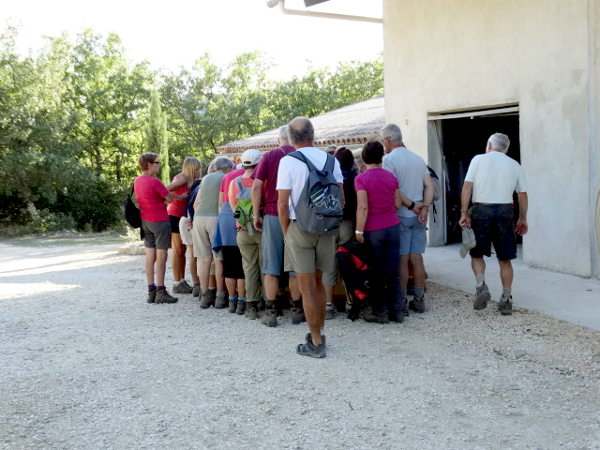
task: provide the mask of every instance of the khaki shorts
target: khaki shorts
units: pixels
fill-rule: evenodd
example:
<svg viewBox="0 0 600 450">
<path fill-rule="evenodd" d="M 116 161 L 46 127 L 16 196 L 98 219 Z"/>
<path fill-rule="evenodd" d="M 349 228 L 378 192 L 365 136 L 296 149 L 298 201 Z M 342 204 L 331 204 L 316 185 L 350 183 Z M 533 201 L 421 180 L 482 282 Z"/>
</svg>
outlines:
<svg viewBox="0 0 600 450">
<path fill-rule="evenodd" d="M 193 221 L 192 235 L 194 255 L 198 258 L 210 258 L 221 259 L 220 255 L 212 251 L 212 241 L 217 223 L 217 216 L 199 216 L 195 215 Z"/>
<path fill-rule="evenodd" d="M 320 235 L 306 232 L 300 229 L 296 221 L 292 221 L 289 226 L 285 238 L 284 271 L 294 271 L 298 273 L 313 273 L 317 270 L 325 273 L 335 271 L 335 258 L 336 242 L 337 236 L 333 235 Z"/>
</svg>

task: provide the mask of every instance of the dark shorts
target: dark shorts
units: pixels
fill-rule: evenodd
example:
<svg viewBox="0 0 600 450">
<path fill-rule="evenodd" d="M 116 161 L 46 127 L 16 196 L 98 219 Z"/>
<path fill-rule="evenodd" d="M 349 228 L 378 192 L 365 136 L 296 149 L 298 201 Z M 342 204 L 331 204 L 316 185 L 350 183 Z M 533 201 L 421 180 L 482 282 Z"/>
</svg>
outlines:
<svg viewBox="0 0 600 450">
<path fill-rule="evenodd" d="M 477 258 L 481 258 L 484 256 L 491 256 L 491 246 L 493 243 L 498 260 L 505 261 L 515 259 L 517 255 L 515 229 L 513 221 L 513 204 L 475 204 L 472 209 L 471 220 L 472 226 L 476 239 L 476 246 L 470 250 L 470 256 Z"/>
<path fill-rule="evenodd" d="M 175 233 L 179 234 L 180 232 L 179 226 L 180 220 L 182 218 L 170 215 L 169 214 L 169 219 L 171 227 L 171 233 Z"/>
<path fill-rule="evenodd" d="M 223 261 L 223 275 L 225 278 L 238 279 L 244 279 L 245 275 L 243 269 L 242 261 L 242 257 L 238 246 L 225 246 L 221 248 Z"/>
<path fill-rule="evenodd" d="M 144 233 L 144 245 L 146 248 L 167 249 L 171 248 L 171 226 L 169 221 L 157 222 L 149 222 L 142 219 L 142 226 Z"/>
</svg>

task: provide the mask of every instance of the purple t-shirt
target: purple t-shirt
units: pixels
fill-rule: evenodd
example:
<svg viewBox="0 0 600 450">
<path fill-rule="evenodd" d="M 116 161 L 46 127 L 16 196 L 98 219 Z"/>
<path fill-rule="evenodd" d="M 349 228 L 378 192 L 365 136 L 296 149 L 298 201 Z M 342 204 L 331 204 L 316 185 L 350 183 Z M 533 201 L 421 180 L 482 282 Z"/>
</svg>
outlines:
<svg viewBox="0 0 600 450">
<path fill-rule="evenodd" d="M 262 180 L 266 185 L 263 197 L 263 213 L 278 216 L 277 205 L 278 193 L 276 189 L 277 181 L 277 175 L 280 161 L 284 156 L 296 150 L 290 146 L 282 146 L 282 147 L 274 149 L 264 154 L 260 160 L 258 165 L 252 173 L 250 178 Z"/>
<path fill-rule="evenodd" d="M 355 178 L 355 187 L 356 191 L 363 190 L 367 192 L 368 206 L 368 214 L 364 229 L 366 231 L 371 231 L 384 229 L 396 225 L 400 222 L 396 212 L 394 199 L 395 191 L 400 188 L 396 177 L 385 169 L 375 168 L 366 171 Z"/>
</svg>

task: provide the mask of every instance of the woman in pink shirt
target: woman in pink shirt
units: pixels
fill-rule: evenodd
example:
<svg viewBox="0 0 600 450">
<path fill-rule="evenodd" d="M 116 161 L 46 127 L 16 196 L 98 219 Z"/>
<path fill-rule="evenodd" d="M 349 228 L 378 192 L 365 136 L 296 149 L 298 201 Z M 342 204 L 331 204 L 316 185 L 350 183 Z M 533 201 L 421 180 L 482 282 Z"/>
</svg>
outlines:
<svg viewBox="0 0 600 450">
<path fill-rule="evenodd" d="M 405 306 L 400 304 L 399 290 L 400 284 L 400 255 L 399 251 L 400 241 L 400 220 L 396 212 L 402 205 L 406 205 L 409 209 L 413 209 L 416 205 L 400 192 L 397 177 L 381 167 L 384 151 L 382 144 L 378 142 L 369 142 L 364 147 L 361 155 L 367 169 L 355 178 L 355 187 L 357 195 L 356 236 L 357 241 L 361 243 L 367 242 L 371 244 L 381 264 L 384 275 L 384 291 L 383 300 L 372 304 L 374 317 L 362 316 L 366 319 L 384 323 L 390 321 L 403 322 Z"/>
<path fill-rule="evenodd" d="M 147 303 L 175 303 L 178 299 L 170 295 L 167 291 L 164 283 L 168 250 L 171 245 L 171 227 L 167 210 L 167 203 L 176 199 L 188 197 L 185 195 L 177 195 L 169 192 L 157 176 L 160 169 L 160 162 L 156 153 L 143 153 L 137 161 L 143 173 L 134 180 L 134 190 L 138 204 L 140 208 L 146 253 L 145 269 L 148 286 Z"/>
</svg>

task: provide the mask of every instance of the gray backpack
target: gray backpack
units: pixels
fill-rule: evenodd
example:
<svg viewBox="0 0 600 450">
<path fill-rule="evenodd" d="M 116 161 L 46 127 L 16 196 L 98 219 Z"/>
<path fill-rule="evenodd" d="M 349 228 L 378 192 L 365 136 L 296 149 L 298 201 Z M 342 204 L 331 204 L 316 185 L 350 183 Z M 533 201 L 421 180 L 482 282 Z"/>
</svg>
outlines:
<svg viewBox="0 0 600 450">
<path fill-rule="evenodd" d="M 334 176 L 335 158 L 328 154 L 324 169 L 318 170 L 302 152 L 297 151 L 287 155 L 301 161 L 306 164 L 309 170 L 308 178 L 297 203 L 294 208 L 299 228 L 307 232 L 322 235 L 334 235 L 338 233 L 343 213 L 340 188 Z"/>
</svg>

